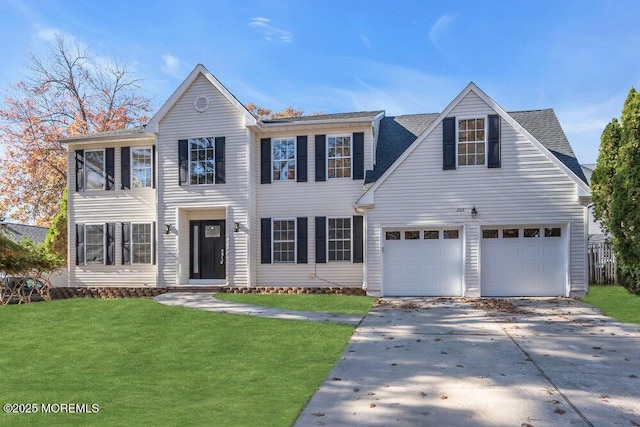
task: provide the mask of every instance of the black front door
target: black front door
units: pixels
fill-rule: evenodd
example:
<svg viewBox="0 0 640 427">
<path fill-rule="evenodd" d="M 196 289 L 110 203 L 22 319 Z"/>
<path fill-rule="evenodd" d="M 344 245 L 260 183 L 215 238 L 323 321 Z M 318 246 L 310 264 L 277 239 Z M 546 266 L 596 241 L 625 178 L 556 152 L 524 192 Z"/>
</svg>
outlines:
<svg viewBox="0 0 640 427">
<path fill-rule="evenodd" d="M 225 220 L 201 220 L 199 221 L 190 221 L 190 279 L 225 279 L 225 261 L 226 257 L 225 248 Z"/>
</svg>

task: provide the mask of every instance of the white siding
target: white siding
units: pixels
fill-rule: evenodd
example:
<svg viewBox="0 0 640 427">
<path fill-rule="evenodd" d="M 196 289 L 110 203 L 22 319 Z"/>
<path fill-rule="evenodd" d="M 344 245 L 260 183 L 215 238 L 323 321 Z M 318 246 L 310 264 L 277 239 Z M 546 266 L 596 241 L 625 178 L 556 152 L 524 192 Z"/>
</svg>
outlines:
<svg viewBox="0 0 640 427">
<path fill-rule="evenodd" d="M 502 151 L 501 169 L 490 169 L 485 166 L 460 167 L 455 170 L 442 171 L 442 124 L 438 125 L 433 131 L 375 192 L 375 207 L 368 211 L 368 269 L 367 282 L 369 292 L 379 292 L 381 284 L 381 258 L 379 230 L 383 227 L 395 226 L 442 225 L 466 225 L 466 287 L 471 292 L 478 281 L 478 247 L 468 242 L 480 234 L 476 224 L 520 224 L 535 223 L 570 224 L 570 280 L 572 292 L 578 293 L 586 290 L 585 277 L 584 208 L 576 201 L 576 184 L 531 143 L 502 119 L 501 135 Z M 455 108 L 449 116 L 466 116 L 494 114 L 493 110 L 471 91 Z M 475 205 L 478 212 L 477 220 L 471 220 L 470 209 Z M 465 212 L 458 212 L 458 208 L 465 208 Z"/>
<path fill-rule="evenodd" d="M 261 138 L 295 137 L 306 134 L 308 143 L 307 152 L 308 156 L 307 182 L 286 181 L 274 182 L 270 184 L 260 184 L 260 162 L 256 161 L 254 166 L 255 181 L 257 189 L 257 208 L 255 220 L 255 238 L 252 247 L 257 264 L 257 286 L 363 286 L 363 263 L 328 261 L 324 263 L 315 263 L 315 216 L 336 217 L 351 217 L 356 214 L 353 205 L 362 194 L 364 181 L 350 178 L 328 179 L 324 182 L 315 182 L 315 135 L 338 135 L 364 131 L 365 163 L 365 170 L 371 169 L 372 134 L 370 125 L 359 125 L 355 127 L 343 127 L 307 129 L 298 131 L 263 134 L 258 135 L 254 143 L 255 151 L 259 156 Z M 259 236 L 260 218 L 294 218 L 297 217 L 308 217 L 308 264 L 275 263 L 267 264 L 260 264 L 260 241 Z"/>
<path fill-rule="evenodd" d="M 159 237 L 159 261 L 158 282 L 159 286 L 187 285 L 189 278 L 188 214 L 177 215 L 192 210 L 210 210 L 211 219 L 226 219 L 227 255 L 227 265 L 226 278 L 229 285 L 247 286 L 248 282 L 249 260 L 248 246 L 250 229 L 248 225 L 249 189 L 249 141 L 243 115 L 201 74 L 159 123 L 158 136 L 158 155 L 159 171 L 158 192 L 158 223 L 172 225 L 172 233 Z M 226 184 L 179 186 L 178 151 L 178 140 L 194 137 L 225 137 L 225 168 Z M 193 104 L 197 96 L 207 96 L 210 102 L 209 107 L 203 114 L 196 111 Z M 239 233 L 234 233 L 234 221 L 244 225 Z"/>
<path fill-rule="evenodd" d="M 94 287 L 105 286 L 123 287 L 136 286 L 156 286 L 156 265 L 122 265 L 122 239 L 120 222 L 156 222 L 155 208 L 156 202 L 155 188 L 144 188 L 121 190 L 121 154 L 120 147 L 127 146 L 149 147 L 155 144 L 151 138 L 143 140 L 106 142 L 99 144 L 70 144 L 68 156 L 68 191 L 69 245 L 68 249 L 69 261 L 69 286 L 90 286 Z M 75 192 L 75 149 L 95 150 L 108 147 L 115 147 L 115 190 L 95 190 Z M 82 224 L 91 223 L 115 223 L 115 265 L 75 265 L 76 253 L 76 223 Z"/>
</svg>

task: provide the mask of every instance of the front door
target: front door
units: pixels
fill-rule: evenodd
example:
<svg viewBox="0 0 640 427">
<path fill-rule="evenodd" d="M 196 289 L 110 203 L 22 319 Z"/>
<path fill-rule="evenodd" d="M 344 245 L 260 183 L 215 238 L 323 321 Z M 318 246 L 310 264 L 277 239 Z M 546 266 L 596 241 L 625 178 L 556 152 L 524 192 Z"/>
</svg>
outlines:
<svg viewBox="0 0 640 427">
<path fill-rule="evenodd" d="M 225 220 L 201 220 L 199 221 L 190 221 L 190 279 L 225 279 L 225 261 L 226 257 L 225 248 Z"/>
</svg>

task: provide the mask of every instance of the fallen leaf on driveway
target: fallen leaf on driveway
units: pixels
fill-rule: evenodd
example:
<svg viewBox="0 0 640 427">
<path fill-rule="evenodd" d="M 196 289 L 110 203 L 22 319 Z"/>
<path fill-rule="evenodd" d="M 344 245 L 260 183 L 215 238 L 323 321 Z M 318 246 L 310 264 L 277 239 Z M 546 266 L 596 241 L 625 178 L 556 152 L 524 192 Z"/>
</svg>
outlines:
<svg viewBox="0 0 640 427">
<path fill-rule="evenodd" d="M 367 396 L 371 396 L 377 394 L 374 392 L 369 392 L 368 391 Z"/>
<path fill-rule="evenodd" d="M 325 414 L 321 412 L 317 412 L 319 413 L 313 413 L 311 414 L 317 417 L 321 417 L 325 416 Z"/>
<path fill-rule="evenodd" d="M 599 346 L 598 346 L 591 347 L 595 350 L 599 350 L 602 348 Z"/>
<path fill-rule="evenodd" d="M 442 340 L 441 338 L 435 338 L 434 341 L 438 342 Z"/>
<path fill-rule="evenodd" d="M 632 420 L 631 423 L 633 426 L 640 427 L 640 423 L 636 422 Z"/>
<path fill-rule="evenodd" d="M 557 405 L 561 403 L 560 401 L 556 400 L 552 400 L 551 402 L 552 404 L 556 404 Z"/>
<path fill-rule="evenodd" d="M 391 363 L 391 366 L 397 366 L 397 363 Z"/>
<path fill-rule="evenodd" d="M 419 393 L 422 398 L 423 396 L 423 398 L 427 396 L 427 393 L 425 393 L 421 391 L 420 393 Z"/>
<path fill-rule="evenodd" d="M 333 376 L 332 381 L 340 381 L 343 379 L 339 377 L 334 377 Z"/>
<path fill-rule="evenodd" d="M 459 364 L 455 365 L 460 368 L 463 368 L 464 366 Z"/>
<path fill-rule="evenodd" d="M 448 397 L 447 395 L 441 395 L 440 398 L 441 400 L 445 400 L 449 398 Z"/>
<path fill-rule="evenodd" d="M 357 391 L 358 393 L 360 389 L 358 388 L 354 388 L 353 391 L 357 393 Z"/>
<path fill-rule="evenodd" d="M 638 378 L 638 376 L 634 374 L 630 374 L 629 377 L 632 378 Z"/>
<path fill-rule="evenodd" d="M 557 407 L 554 412 L 559 414 L 563 414 L 567 412 L 566 411 L 558 407 Z"/>
<path fill-rule="evenodd" d="M 528 423 L 523 423 L 522 422 L 521 427 L 534 427 L 534 426 Z"/>
<path fill-rule="evenodd" d="M 372 403 L 369 404 L 369 407 L 372 408 L 376 407 L 376 404 L 372 402 Z"/>
</svg>

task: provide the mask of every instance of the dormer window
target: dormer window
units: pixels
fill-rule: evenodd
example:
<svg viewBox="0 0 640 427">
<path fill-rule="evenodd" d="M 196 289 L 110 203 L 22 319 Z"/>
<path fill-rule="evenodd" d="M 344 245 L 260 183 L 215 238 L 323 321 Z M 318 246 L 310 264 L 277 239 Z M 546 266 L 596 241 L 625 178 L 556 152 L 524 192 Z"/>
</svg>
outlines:
<svg viewBox="0 0 640 427">
<path fill-rule="evenodd" d="M 457 154 L 458 166 L 485 165 L 486 149 L 485 151 L 486 137 L 486 120 L 484 117 L 476 118 L 458 119 L 457 134 Z"/>
</svg>

